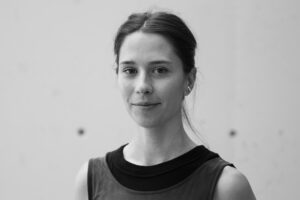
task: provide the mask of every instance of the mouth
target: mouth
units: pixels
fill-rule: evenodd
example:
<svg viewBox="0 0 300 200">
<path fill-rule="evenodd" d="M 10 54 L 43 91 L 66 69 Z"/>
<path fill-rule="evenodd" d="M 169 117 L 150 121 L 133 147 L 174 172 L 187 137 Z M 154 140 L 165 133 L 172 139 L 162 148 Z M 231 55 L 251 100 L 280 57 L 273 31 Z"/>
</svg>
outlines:
<svg viewBox="0 0 300 200">
<path fill-rule="evenodd" d="M 142 102 L 140 103 L 132 103 L 132 105 L 137 107 L 144 108 L 152 108 L 160 104 L 161 103 L 154 103 Z"/>
<path fill-rule="evenodd" d="M 138 106 L 144 106 L 144 107 L 157 105 L 161 104 L 159 103 L 134 103 L 131 105 Z"/>
</svg>

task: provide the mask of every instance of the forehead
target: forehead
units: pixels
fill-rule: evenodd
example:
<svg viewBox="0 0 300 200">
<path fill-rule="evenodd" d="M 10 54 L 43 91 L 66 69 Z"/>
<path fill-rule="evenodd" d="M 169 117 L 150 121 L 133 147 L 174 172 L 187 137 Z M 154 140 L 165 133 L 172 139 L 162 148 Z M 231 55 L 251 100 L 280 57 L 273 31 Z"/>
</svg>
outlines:
<svg viewBox="0 0 300 200">
<path fill-rule="evenodd" d="M 132 60 L 137 61 L 144 61 L 163 60 L 174 61 L 179 59 L 175 53 L 173 47 L 169 41 L 162 36 L 158 34 L 138 32 L 134 32 L 126 37 L 121 47 L 120 52 L 119 58 L 120 63 L 124 61 Z"/>
</svg>

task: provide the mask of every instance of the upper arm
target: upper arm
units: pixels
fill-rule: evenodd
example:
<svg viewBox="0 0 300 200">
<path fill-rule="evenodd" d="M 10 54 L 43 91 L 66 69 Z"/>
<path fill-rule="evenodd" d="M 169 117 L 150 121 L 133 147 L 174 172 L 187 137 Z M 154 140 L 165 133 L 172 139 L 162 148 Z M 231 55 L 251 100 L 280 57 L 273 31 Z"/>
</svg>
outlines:
<svg viewBox="0 0 300 200">
<path fill-rule="evenodd" d="M 78 173 L 76 177 L 75 184 L 75 200 L 88 200 L 88 193 L 87 180 L 88 166 L 88 162 L 86 162 L 81 168 Z"/>
<path fill-rule="evenodd" d="M 217 184 L 214 196 L 214 200 L 256 200 L 255 196 L 247 179 L 244 175 L 234 168 L 229 166 L 225 167 L 221 175 Z"/>
</svg>

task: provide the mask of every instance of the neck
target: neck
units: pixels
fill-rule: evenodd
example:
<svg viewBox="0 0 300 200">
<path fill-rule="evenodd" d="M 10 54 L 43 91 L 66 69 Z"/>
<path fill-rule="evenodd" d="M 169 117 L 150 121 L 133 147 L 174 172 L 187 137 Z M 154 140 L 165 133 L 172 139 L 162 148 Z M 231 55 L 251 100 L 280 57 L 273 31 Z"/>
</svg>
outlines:
<svg viewBox="0 0 300 200">
<path fill-rule="evenodd" d="M 183 123 L 180 117 L 180 120 L 175 120 L 167 125 L 160 126 L 156 127 L 147 128 L 141 127 L 138 132 L 138 133 L 128 145 L 124 149 L 124 156 L 126 160 L 132 163 L 145 166 L 158 164 L 172 159 L 190 150 L 197 145 L 189 138 L 183 127 Z"/>
</svg>

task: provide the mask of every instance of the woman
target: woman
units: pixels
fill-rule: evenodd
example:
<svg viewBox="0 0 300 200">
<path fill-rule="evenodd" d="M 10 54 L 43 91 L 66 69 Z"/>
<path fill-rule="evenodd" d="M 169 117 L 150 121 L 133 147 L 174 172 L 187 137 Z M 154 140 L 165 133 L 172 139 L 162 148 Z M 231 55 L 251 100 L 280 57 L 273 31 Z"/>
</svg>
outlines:
<svg viewBox="0 0 300 200">
<path fill-rule="evenodd" d="M 139 131 L 129 143 L 111 152 L 107 153 L 105 157 L 90 159 L 79 172 L 76 183 L 76 198 L 82 200 L 88 199 L 93 200 L 135 200 L 151 199 L 160 200 L 164 199 L 181 200 L 205 199 L 224 200 L 253 200 L 255 197 L 245 176 L 235 169 L 233 165 L 223 160 L 215 153 L 193 142 L 188 136 L 183 125 L 183 118 L 187 118 L 183 102 L 185 97 L 192 91 L 196 77 L 196 70 L 194 62 L 196 43 L 194 36 L 182 20 L 174 14 L 164 12 L 144 13 L 132 14 L 124 24 L 120 27 L 115 39 L 114 51 L 116 58 L 118 84 L 129 114 L 139 127 Z"/>
</svg>

